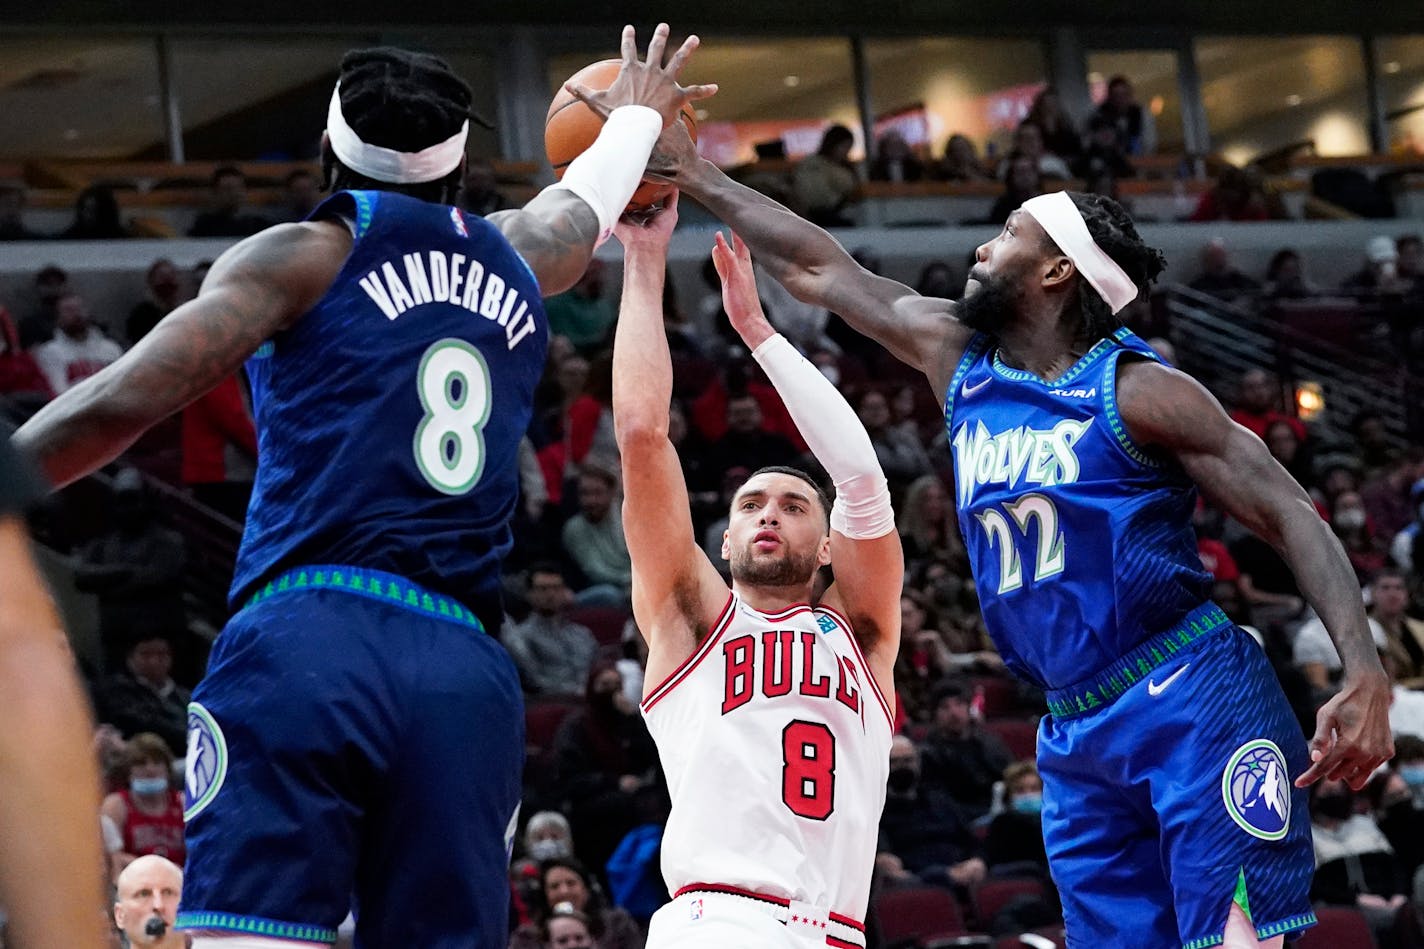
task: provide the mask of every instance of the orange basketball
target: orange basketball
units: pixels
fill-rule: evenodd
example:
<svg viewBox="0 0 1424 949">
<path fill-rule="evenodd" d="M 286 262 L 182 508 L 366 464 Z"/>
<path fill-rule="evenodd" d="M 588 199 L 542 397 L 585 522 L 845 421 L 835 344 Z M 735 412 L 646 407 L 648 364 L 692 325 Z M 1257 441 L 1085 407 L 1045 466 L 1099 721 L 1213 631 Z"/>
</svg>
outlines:
<svg viewBox="0 0 1424 949">
<path fill-rule="evenodd" d="M 604 119 L 561 86 L 547 113 L 545 135 L 546 153 L 556 175 L 561 178 L 569 164 L 593 143 L 602 129 Z M 567 83 L 580 84 L 592 90 L 605 90 L 612 84 L 619 72 L 620 60 L 610 59 L 591 64 L 571 76 Z M 628 206 L 627 211 L 643 210 L 662 201 L 672 191 L 672 186 L 663 183 L 644 181 L 635 192 Z M 694 142 L 698 139 L 696 121 L 691 104 L 685 106 L 680 117 Z"/>
</svg>

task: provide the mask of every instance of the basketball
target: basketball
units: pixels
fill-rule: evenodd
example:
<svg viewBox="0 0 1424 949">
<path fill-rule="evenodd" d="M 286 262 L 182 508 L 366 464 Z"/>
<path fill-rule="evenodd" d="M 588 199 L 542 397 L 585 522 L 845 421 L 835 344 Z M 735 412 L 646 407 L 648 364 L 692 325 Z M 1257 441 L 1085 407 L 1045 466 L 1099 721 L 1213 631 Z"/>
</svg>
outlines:
<svg viewBox="0 0 1424 949">
<path fill-rule="evenodd" d="M 567 84 L 580 84 L 592 90 L 605 90 L 612 84 L 619 72 L 620 60 L 610 59 L 591 64 L 572 75 L 560 89 L 550 105 L 546 119 L 545 137 L 546 153 L 556 176 L 561 179 L 568 165 L 594 142 L 602 128 L 604 119 L 568 91 Z M 673 190 L 672 186 L 662 183 L 644 181 L 635 192 L 626 211 L 644 210 L 660 202 Z M 695 143 L 697 139 L 696 119 L 691 106 L 685 105 L 680 118 Z"/>
</svg>

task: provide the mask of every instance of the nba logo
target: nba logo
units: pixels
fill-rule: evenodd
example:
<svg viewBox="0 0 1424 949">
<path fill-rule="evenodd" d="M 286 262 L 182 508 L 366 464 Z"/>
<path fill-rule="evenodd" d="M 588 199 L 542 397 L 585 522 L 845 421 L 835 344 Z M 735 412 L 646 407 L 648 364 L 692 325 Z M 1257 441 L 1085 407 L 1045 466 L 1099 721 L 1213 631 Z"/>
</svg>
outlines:
<svg viewBox="0 0 1424 949">
<path fill-rule="evenodd" d="M 1222 790 L 1225 806 L 1235 822 L 1249 834 L 1264 840 L 1281 840 L 1289 829 L 1291 799 L 1290 784 L 1283 755 L 1274 743 L 1264 738 L 1243 743 L 1231 756 L 1223 773 Z"/>
<path fill-rule="evenodd" d="M 454 228 L 459 235 L 466 238 L 470 236 L 461 211 L 457 208 L 451 208 L 450 214 Z"/>
<path fill-rule="evenodd" d="M 700 897 L 693 900 L 690 904 L 689 911 L 691 920 L 696 921 L 701 919 L 703 915 L 703 901 Z"/>
</svg>

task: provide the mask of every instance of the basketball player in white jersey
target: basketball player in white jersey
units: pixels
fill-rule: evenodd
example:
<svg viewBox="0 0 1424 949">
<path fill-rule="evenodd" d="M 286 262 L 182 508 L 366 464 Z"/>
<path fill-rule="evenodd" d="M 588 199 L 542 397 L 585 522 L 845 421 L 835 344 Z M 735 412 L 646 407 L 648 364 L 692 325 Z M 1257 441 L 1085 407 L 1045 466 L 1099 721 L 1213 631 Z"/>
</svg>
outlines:
<svg viewBox="0 0 1424 949">
<path fill-rule="evenodd" d="M 624 289 L 614 351 L 613 413 L 625 481 L 624 528 L 632 561 L 634 615 L 650 646 L 642 711 L 659 749 L 674 804 L 662 845 L 662 871 L 674 900 L 652 917 L 648 942 L 650 949 L 750 949 L 764 947 L 861 947 L 892 733 L 892 669 L 899 642 L 903 559 L 884 476 L 861 423 L 839 392 L 768 323 L 758 301 L 748 250 L 718 236 L 714 255 L 730 320 L 780 393 L 806 442 L 838 487 L 833 508 L 806 474 L 782 467 L 757 471 L 734 496 L 723 546 L 733 577 L 731 591 L 695 540 L 684 478 L 667 430 L 673 376 L 661 309 L 666 249 L 676 214 L 676 199 L 644 228 L 625 222 L 615 232 L 625 247 Z M 816 607 L 808 605 L 817 569 L 833 562 L 837 578 Z"/>
</svg>

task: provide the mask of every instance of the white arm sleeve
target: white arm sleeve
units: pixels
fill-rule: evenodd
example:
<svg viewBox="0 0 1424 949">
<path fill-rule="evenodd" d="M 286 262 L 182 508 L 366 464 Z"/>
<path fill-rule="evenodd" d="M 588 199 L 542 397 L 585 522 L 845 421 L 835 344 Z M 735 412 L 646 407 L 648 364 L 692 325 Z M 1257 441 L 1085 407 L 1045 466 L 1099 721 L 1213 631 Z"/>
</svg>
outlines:
<svg viewBox="0 0 1424 949">
<path fill-rule="evenodd" d="M 594 210 L 600 225 L 599 245 L 606 241 L 640 183 L 653 147 L 663 128 L 662 117 L 656 110 L 646 106 L 630 105 L 617 108 L 611 112 L 595 142 L 570 163 L 562 179 L 545 190 L 561 189 L 573 192 Z"/>
<path fill-rule="evenodd" d="M 873 539 L 895 531 L 894 517 L 886 480 L 864 426 L 839 391 L 779 333 L 759 345 L 753 354 L 781 396 L 795 424 L 819 462 L 831 476 L 837 491 L 830 518 L 832 528 L 845 536 L 857 539 Z"/>
</svg>

